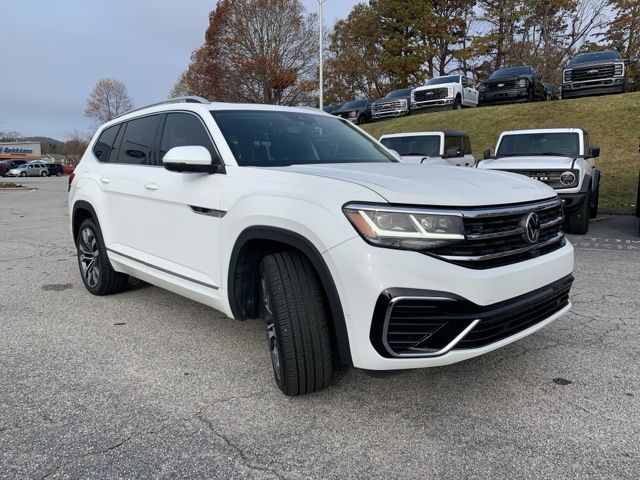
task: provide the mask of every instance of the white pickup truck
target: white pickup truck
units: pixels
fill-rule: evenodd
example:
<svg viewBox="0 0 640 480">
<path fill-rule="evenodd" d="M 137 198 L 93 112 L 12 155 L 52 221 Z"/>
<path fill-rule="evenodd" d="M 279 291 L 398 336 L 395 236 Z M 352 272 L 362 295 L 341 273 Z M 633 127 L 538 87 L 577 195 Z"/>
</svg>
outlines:
<svg viewBox="0 0 640 480">
<path fill-rule="evenodd" d="M 581 128 L 554 128 L 506 131 L 500 134 L 494 157 L 488 149 L 484 151 L 484 159 L 478 163 L 478 168 L 506 171 L 522 174 L 541 181 L 556 190 L 562 202 L 565 216 L 564 231 L 577 234 L 584 234 L 588 232 L 590 219 L 597 216 L 599 199 L 600 171 L 596 168 L 595 159 L 600 153 L 599 147 L 591 145 L 588 132 Z"/>
<path fill-rule="evenodd" d="M 466 133 L 448 130 L 446 131 L 435 131 L 389 134 L 381 136 L 379 140 L 386 147 L 398 153 L 402 162 L 409 163 L 434 164 L 471 167 L 477 165 L 472 153 L 470 139 Z"/>
<path fill-rule="evenodd" d="M 455 110 L 465 107 L 477 107 L 479 94 L 475 87 L 472 79 L 462 75 L 452 75 L 448 76 L 434 78 L 428 81 L 424 86 L 416 88 L 411 92 L 411 111 L 427 108 L 442 107 L 448 107 Z"/>
</svg>

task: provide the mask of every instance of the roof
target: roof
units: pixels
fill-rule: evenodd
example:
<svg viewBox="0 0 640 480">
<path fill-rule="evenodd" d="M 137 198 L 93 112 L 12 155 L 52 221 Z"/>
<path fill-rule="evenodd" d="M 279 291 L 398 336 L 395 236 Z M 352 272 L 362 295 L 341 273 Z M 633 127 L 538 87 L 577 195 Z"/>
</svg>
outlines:
<svg viewBox="0 0 640 480">
<path fill-rule="evenodd" d="M 523 134 L 546 133 L 574 133 L 581 132 L 584 134 L 588 134 L 587 130 L 581 127 L 558 127 L 554 128 L 550 128 L 528 129 L 517 129 L 505 131 L 501 133 L 501 136 L 507 134 Z"/>
</svg>

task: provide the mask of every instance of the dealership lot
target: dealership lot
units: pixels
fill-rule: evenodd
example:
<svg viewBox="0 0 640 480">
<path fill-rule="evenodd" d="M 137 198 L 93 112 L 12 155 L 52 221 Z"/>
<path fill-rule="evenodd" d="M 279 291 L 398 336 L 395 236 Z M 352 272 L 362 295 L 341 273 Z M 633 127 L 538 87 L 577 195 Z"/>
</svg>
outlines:
<svg viewBox="0 0 640 480">
<path fill-rule="evenodd" d="M 327 390 L 306 397 L 286 398 L 273 383 L 263 327 L 259 321 L 239 322 L 225 318 L 209 308 L 140 282 L 124 293 L 110 297 L 92 297 L 84 288 L 78 274 L 66 211 L 66 182 L 66 178 L 19 179 L 36 190 L 0 192 L 0 478 L 419 478 L 635 478 L 640 470 L 640 366 L 637 340 L 640 333 L 640 240 L 635 217 L 603 217 L 594 223 L 587 237 L 571 237 L 577 248 L 572 312 L 534 335 L 488 355 L 453 366 L 409 372 L 385 378 L 372 378 L 354 369 L 344 370 Z"/>
</svg>

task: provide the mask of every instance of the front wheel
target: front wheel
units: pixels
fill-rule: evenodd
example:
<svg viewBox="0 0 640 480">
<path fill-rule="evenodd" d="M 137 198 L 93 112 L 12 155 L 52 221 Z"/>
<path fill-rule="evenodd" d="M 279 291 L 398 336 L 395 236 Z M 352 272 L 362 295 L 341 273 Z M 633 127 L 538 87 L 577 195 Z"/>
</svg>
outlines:
<svg viewBox="0 0 640 480">
<path fill-rule="evenodd" d="M 26 177 L 27 175 L 27 173 L 23 171 L 23 172 L 20 173 L 21 178 L 22 177 Z"/>
<path fill-rule="evenodd" d="M 567 233 L 578 234 L 582 235 L 588 233 L 589 227 L 591 196 L 591 192 L 589 189 L 579 209 L 567 215 L 565 222 L 564 229 Z"/>
<path fill-rule="evenodd" d="M 453 111 L 454 110 L 458 110 L 462 108 L 462 105 L 460 97 L 456 97 L 452 106 Z"/>
<path fill-rule="evenodd" d="M 121 292 L 126 288 L 128 275 L 115 271 L 112 266 L 108 258 L 105 245 L 100 230 L 93 219 L 86 219 L 81 225 L 76 239 L 78 264 L 84 285 L 90 293 L 101 296 Z"/>
<path fill-rule="evenodd" d="M 307 258 L 297 251 L 285 251 L 265 256 L 261 265 L 260 285 L 262 314 L 266 325 L 268 343 L 275 380 L 280 389 L 287 395 L 295 396 L 321 390 L 330 384 L 334 372 L 332 343 L 329 322 L 330 314 L 317 273 Z"/>
</svg>

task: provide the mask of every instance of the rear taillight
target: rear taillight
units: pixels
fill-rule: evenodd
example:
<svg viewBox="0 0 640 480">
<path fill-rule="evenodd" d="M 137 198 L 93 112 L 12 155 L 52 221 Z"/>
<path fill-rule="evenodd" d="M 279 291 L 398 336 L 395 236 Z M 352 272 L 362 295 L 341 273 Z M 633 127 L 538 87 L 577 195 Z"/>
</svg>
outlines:
<svg viewBox="0 0 640 480">
<path fill-rule="evenodd" d="M 70 192 L 71 187 L 73 180 L 75 176 L 75 173 L 71 173 L 68 178 L 68 192 Z"/>
</svg>

